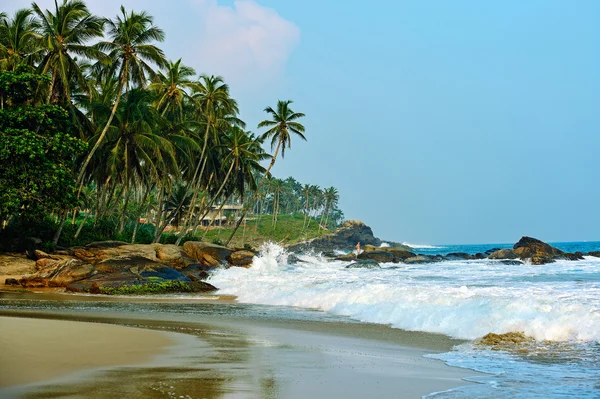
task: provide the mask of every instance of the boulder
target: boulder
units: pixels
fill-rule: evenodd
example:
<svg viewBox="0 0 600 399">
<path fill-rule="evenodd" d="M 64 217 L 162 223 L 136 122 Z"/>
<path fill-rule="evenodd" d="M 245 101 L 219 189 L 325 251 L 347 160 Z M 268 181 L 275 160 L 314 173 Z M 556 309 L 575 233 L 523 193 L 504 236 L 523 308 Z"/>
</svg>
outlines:
<svg viewBox="0 0 600 399">
<path fill-rule="evenodd" d="M 500 250 L 502 248 L 494 248 L 490 249 L 484 252 L 484 254 L 488 256 L 493 253 Z"/>
<path fill-rule="evenodd" d="M 411 257 L 403 260 L 403 263 L 410 264 L 420 264 L 433 263 L 439 260 L 438 259 L 438 258 L 433 257 L 424 255 L 416 255 L 418 256 Z"/>
<path fill-rule="evenodd" d="M 347 254 L 345 254 L 339 255 L 335 257 L 335 260 L 348 261 L 355 261 L 357 258 L 355 253 L 351 252 Z"/>
<path fill-rule="evenodd" d="M 552 262 L 556 256 L 560 255 L 564 252 L 537 239 L 524 236 L 513 247 L 514 252 L 519 258 L 524 259 L 530 258 L 532 264 L 539 265 Z"/>
<path fill-rule="evenodd" d="M 382 263 L 389 263 L 394 261 L 394 257 L 392 253 L 381 250 L 368 251 L 370 252 L 365 251 L 358 255 L 358 259 L 363 260 L 367 259 L 376 261 Z"/>
<path fill-rule="evenodd" d="M 197 261 L 186 254 L 183 248 L 179 246 L 171 244 L 154 244 L 154 248 L 157 260 L 161 262 L 169 265 L 176 268 L 184 268 L 191 264 L 195 263 Z"/>
<path fill-rule="evenodd" d="M 308 250 L 312 250 L 318 252 L 329 252 L 335 250 L 353 250 L 359 241 L 363 247 L 370 245 L 378 247 L 381 243 L 381 240 L 375 237 L 371 228 L 360 221 L 354 220 L 344 222 L 335 232 L 304 242 L 288 246 L 288 251 L 295 252 L 303 252 Z"/>
<path fill-rule="evenodd" d="M 255 255 L 253 252 L 245 250 L 240 250 L 232 253 L 229 258 L 229 263 L 233 266 L 249 267 L 252 263 Z"/>
<path fill-rule="evenodd" d="M 67 291 L 74 292 L 79 292 L 100 293 L 100 288 L 102 287 L 113 288 L 132 285 L 142 284 L 143 278 L 140 276 L 127 271 L 122 272 L 118 272 L 107 274 L 98 274 L 86 279 L 69 284 L 66 287 Z"/>
<path fill-rule="evenodd" d="M 70 248 L 70 254 L 75 257 L 89 263 L 96 264 L 111 258 L 124 257 L 143 257 L 152 261 L 158 261 L 155 248 L 153 245 L 140 244 L 133 244 L 117 245 L 122 243 L 118 241 L 107 241 L 105 242 L 93 243 L 84 247 L 76 247 Z"/>
<path fill-rule="evenodd" d="M 14 278 L 6 278 L 5 281 L 5 285 L 18 286 L 19 284 L 18 280 Z"/>
<path fill-rule="evenodd" d="M 192 281 L 201 281 L 206 279 L 209 277 L 210 273 L 218 269 L 218 268 L 207 266 L 198 263 L 189 265 L 185 268 L 180 270 L 181 274 L 182 273 Z"/>
<path fill-rule="evenodd" d="M 365 259 L 351 264 L 345 267 L 345 268 L 350 269 L 358 269 L 356 268 L 365 269 L 376 269 L 381 268 L 378 262 L 374 260 L 370 259 Z"/>
<path fill-rule="evenodd" d="M 523 265 L 523 262 L 519 260 L 500 260 L 499 264 L 500 263 L 504 265 Z"/>
<path fill-rule="evenodd" d="M 70 259 L 57 262 L 53 265 L 33 274 L 23 276 L 18 282 L 24 287 L 31 287 L 36 288 L 49 286 L 50 287 L 58 287 L 65 286 L 73 282 L 88 278 L 97 272 L 92 265 L 78 259 Z"/>
<path fill-rule="evenodd" d="M 578 251 L 579 252 L 569 253 L 563 253 L 563 254 L 559 256 L 559 258 L 567 260 L 571 260 L 573 261 L 580 260 L 584 260 L 583 253 Z"/>
<path fill-rule="evenodd" d="M 381 249 L 392 254 L 394 258 L 394 262 L 402 261 L 405 259 L 416 256 L 416 254 L 410 251 L 406 250 L 401 247 L 388 247 Z"/>
<path fill-rule="evenodd" d="M 203 264 L 209 266 L 218 266 L 227 262 L 233 252 L 232 250 L 226 247 L 204 242 L 192 241 L 187 241 L 183 247 L 186 254 Z"/>
<path fill-rule="evenodd" d="M 153 279 L 151 278 L 166 280 L 188 282 L 192 280 L 186 276 L 182 273 L 172 268 L 164 266 L 149 268 L 147 267 L 138 274 L 145 279 Z"/>
<path fill-rule="evenodd" d="M 36 270 L 41 270 L 50 267 L 54 266 L 59 261 L 54 259 L 48 258 L 41 258 L 36 261 Z"/>
<path fill-rule="evenodd" d="M 449 253 L 444 257 L 448 260 L 469 260 L 474 258 L 470 255 L 470 254 L 462 252 L 455 252 L 453 253 Z"/>
<path fill-rule="evenodd" d="M 488 258 L 491 259 L 517 259 L 518 255 L 511 249 L 501 249 L 489 254 Z"/>
<path fill-rule="evenodd" d="M 383 248 L 381 248 L 377 246 L 367 244 L 362 247 L 362 250 L 365 252 L 369 252 L 381 250 Z"/>
<path fill-rule="evenodd" d="M 592 251 L 587 254 L 588 256 L 599 257 L 600 259 L 600 251 Z"/>
<path fill-rule="evenodd" d="M 127 271 L 136 274 L 138 274 L 146 270 L 152 270 L 157 267 L 163 267 L 164 265 L 140 256 L 128 257 L 130 256 L 122 256 L 104 260 L 96 264 L 96 270 L 101 273 L 107 274 Z"/>
</svg>

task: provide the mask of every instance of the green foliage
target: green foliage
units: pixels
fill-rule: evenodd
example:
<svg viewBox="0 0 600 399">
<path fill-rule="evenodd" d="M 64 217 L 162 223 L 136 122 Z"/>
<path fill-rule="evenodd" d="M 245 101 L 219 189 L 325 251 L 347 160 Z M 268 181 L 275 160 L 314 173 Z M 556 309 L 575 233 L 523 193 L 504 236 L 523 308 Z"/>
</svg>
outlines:
<svg viewBox="0 0 600 399">
<path fill-rule="evenodd" d="M 160 294 L 175 293 L 190 292 L 194 292 L 193 288 L 188 284 L 184 282 L 171 280 L 165 281 L 159 281 L 155 279 L 148 279 L 148 283 L 132 285 L 126 285 L 118 287 L 99 287 L 100 293 L 108 295 L 137 295 Z"/>
<path fill-rule="evenodd" d="M 7 107 L 0 110 L 0 220 L 5 220 L 14 215 L 26 219 L 39 218 L 51 211 L 72 207 L 77 203 L 74 188 L 73 171 L 75 158 L 85 150 L 87 144 L 71 135 L 72 125 L 67 112 L 60 107 L 52 105 L 33 106 L 24 104 L 24 100 L 39 81 L 44 79 L 38 75 L 22 72 L 21 67 L 15 72 L 5 72 L 0 74 L 0 86 L 7 96 Z"/>
</svg>

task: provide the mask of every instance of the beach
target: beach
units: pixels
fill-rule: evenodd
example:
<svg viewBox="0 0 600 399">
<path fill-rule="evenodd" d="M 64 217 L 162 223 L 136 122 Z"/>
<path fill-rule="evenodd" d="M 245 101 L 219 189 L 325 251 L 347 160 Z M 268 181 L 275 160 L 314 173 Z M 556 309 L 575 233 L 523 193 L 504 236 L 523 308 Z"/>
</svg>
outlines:
<svg viewBox="0 0 600 399">
<path fill-rule="evenodd" d="M 425 358 L 425 354 L 447 351 L 455 342 L 445 337 L 422 333 L 409 333 L 378 325 L 295 320 L 260 319 L 228 315 L 193 317 L 183 314 L 107 310 L 103 311 L 4 309 L 0 310 L 2 368 L 10 371 L 2 376 L 1 397 L 55 397 L 71 395 L 82 397 L 139 397 L 272 398 L 330 398 L 334 397 L 361 398 L 366 396 L 414 398 L 468 384 L 463 378 L 476 375 L 473 371 L 446 366 L 442 361 Z M 54 306 L 57 294 L 14 294 L 2 294 L 2 300 L 21 297 Z M 87 297 L 82 303 L 73 295 L 65 295 L 76 309 L 82 304 L 95 305 L 94 298 Z M 226 304 L 213 302 L 201 304 L 218 315 Z M 160 307 L 160 298 L 140 301 Z M 96 298 L 105 308 L 107 303 L 120 304 L 120 300 L 106 302 Z M 187 305 L 192 305 L 198 301 L 188 301 Z"/>
</svg>

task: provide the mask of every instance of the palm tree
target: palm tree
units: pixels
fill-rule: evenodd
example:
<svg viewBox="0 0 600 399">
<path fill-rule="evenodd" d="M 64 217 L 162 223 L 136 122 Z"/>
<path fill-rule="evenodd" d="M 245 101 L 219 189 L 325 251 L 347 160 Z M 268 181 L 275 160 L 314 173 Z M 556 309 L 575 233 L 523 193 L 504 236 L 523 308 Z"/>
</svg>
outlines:
<svg viewBox="0 0 600 399">
<path fill-rule="evenodd" d="M 190 92 L 200 90 L 199 85 L 189 79 L 195 75 L 194 69 L 181 64 L 181 58 L 175 62 L 169 62 L 166 68 L 165 74 L 159 72 L 156 81 L 148 86 L 149 89 L 157 92 L 158 101 L 157 99 L 156 107 L 163 116 L 168 115 L 175 118 L 179 121 L 183 121 L 184 117 L 184 99 L 191 99 Z"/>
<path fill-rule="evenodd" d="M 324 209 L 323 216 L 325 217 L 325 221 L 323 224 L 323 217 L 321 219 L 320 224 L 326 228 L 327 228 L 327 224 L 329 216 L 329 214 L 337 204 L 339 197 L 339 192 L 334 186 L 327 188 L 324 191 L 325 208 Z"/>
<path fill-rule="evenodd" d="M 163 51 L 151 43 L 164 41 L 165 36 L 164 32 L 153 24 L 153 17 L 143 11 L 139 13 L 132 11 L 127 15 L 125 8 L 121 6 L 121 14 L 113 20 L 102 20 L 107 24 L 110 41 L 99 42 L 95 47 L 98 51 L 107 51 L 110 62 L 108 73 L 118 78 L 119 84 L 111 113 L 102 131 L 82 165 L 77 180 L 77 185 L 81 183 L 87 166 L 103 140 L 111 124 L 117 110 L 124 88 L 127 93 L 131 82 L 139 87 L 145 87 L 147 80 L 147 75 L 154 76 L 154 71 L 150 64 L 154 64 L 160 67 L 166 66 L 166 59 Z"/>
<path fill-rule="evenodd" d="M 268 107 L 263 110 L 272 116 L 272 120 L 264 120 L 258 124 L 258 128 L 267 127 L 271 128 L 260 137 L 263 139 L 271 138 L 271 148 L 273 149 L 276 144 L 276 149 L 266 172 L 261 179 L 261 183 L 266 177 L 275 163 L 280 150 L 283 159 L 284 157 L 286 148 L 290 148 L 292 133 L 304 140 L 307 138 L 304 135 L 305 127 L 296 120 L 306 116 L 302 113 L 296 113 L 288 106 L 293 102 L 290 100 L 285 101 L 279 100 L 276 111 L 272 107 Z M 227 242 L 228 245 L 235 234 L 246 214 L 249 208 L 246 206 L 233 231 Z"/>
<path fill-rule="evenodd" d="M 22 63 L 31 64 L 37 53 L 39 55 L 40 44 L 39 40 L 41 36 L 38 32 L 40 25 L 32 15 L 33 11 L 29 9 L 22 9 L 17 11 L 11 19 L 7 18 L 5 14 L 0 14 L 0 70 L 13 70 L 18 65 Z"/>
<path fill-rule="evenodd" d="M 60 6 L 55 1 L 55 10 L 53 14 L 50 10 L 43 11 L 36 3 L 32 3 L 32 9 L 39 20 L 41 37 L 40 43 L 45 54 L 39 66 L 41 74 L 52 73 L 52 81 L 50 86 L 48 102 L 55 104 L 66 104 L 70 99 L 71 81 L 78 81 L 82 87 L 85 86 L 85 79 L 77 61 L 78 55 L 93 60 L 105 60 L 105 55 L 95 47 L 88 44 L 90 40 L 101 37 L 103 33 L 104 20 L 91 14 L 83 1 L 79 0 L 64 0 Z"/>
</svg>

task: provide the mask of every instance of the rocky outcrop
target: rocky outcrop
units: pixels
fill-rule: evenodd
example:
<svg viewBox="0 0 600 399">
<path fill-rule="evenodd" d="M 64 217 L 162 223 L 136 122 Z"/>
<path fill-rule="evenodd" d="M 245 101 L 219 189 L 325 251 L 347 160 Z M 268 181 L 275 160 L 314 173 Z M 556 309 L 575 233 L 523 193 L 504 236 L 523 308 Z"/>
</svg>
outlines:
<svg viewBox="0 0 600 399">
<path fill-rule="evenodd" d="M 488 258 L 491 259 L 495 259 L 508 260 L 517 259 L 519 256 L 511 249 L 501 249 L 489 254 Z"/>
<path fill-rule="evenodd" d="M 370 252 L 365 251 L 361 253 L 358 257 L 358 259 L 363 260 L 373 260 L 382 263 L 389 263 L 394 261 L 394 257 L 392 253 L 381 250 L 377 250 L 375 251 L 368 251 Z"/>
<path fill-rule="evenodd" d="M 252 263 L 255 255 L 253 252 L 246 250 L 239 250 L 232 253 L 228 258 L 230 265 L 235 266 L 245 267 L 249 267 Z"/>
<path fill-rule="evenodd" d="M 203 242 L 193 241 L 189 241 L 184 244 L 183 249 L 187 255 L 193 258 L 197 261 L 207 266 L 215 267 L 225 265 L 233 252 L 232 249 L 214 244 Z"/>
<path fill-rule="evenodd" d="M 377 269 L 381 268 L 378 262 L 374 260 L 370 259 L 364 259 L 366 260 L 361 260 L 346 266 L 347 269 Z"/>
<path fill-rule="evenodd" d="M 381 245 L 381 240 L 375 237 L 371 228 L 360 221 L 356 220 L 351 220 L 345 222 L 333 233 L 301 243 L 288 246 L 288 250 L 294 252 L 302 252 L 311 250 L 317 252 L 330 252 L 334 250 L 353 250 L 359 241 L 362 245 L 370 245 L 377 246 Z"/>
</svg>

